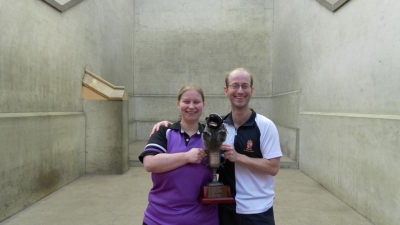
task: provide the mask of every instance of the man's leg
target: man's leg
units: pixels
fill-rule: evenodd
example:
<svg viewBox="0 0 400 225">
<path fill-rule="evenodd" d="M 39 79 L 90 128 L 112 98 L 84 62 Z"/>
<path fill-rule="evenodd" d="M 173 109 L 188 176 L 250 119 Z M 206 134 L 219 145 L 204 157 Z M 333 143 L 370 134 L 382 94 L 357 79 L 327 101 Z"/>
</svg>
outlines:
<svg viewBox="0 0 400 225">
<path fill-rule="evenodd" d="M 236 219 L 237 217 L 237 224 L 242 225 L 275 225 L 273 209 L 273 207 L 270 208 L 270 209 L 265 212 L 257 214 L 237 214 Z"/>
</svg>

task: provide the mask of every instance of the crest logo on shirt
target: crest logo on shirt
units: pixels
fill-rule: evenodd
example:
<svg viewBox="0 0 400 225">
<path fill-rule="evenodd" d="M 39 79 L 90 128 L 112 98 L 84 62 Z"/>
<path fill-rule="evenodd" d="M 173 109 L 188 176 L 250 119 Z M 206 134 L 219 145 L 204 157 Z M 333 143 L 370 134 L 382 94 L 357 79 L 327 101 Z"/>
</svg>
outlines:
<svg viewBox="0 0 400 225">
<path fill-rule="evenodd" d="M 248 152 L 253 152 L 253 148 L 252 150 L 253 145 L 253 141 L 252 140 L 248 140 L 247 143 L 245 151 Z"/>
</svg>

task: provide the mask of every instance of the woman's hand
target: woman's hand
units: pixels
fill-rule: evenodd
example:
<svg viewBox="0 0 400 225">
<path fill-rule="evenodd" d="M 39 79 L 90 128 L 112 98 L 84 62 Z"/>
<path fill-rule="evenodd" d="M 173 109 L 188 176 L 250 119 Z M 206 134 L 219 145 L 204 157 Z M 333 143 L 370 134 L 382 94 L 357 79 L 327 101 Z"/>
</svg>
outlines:
<svg viewBox="0 0 400 225">
<path fill-rule="evenodd" d="M 203 149 L 199 148 L 192 148 L 190 151 L 186 152 L 186 156 L 188 161 L 188 163 L 193 163 L 198 164 L 202 162 L 202 160 L 205 156 L 205 151 Z"/>
</svg>

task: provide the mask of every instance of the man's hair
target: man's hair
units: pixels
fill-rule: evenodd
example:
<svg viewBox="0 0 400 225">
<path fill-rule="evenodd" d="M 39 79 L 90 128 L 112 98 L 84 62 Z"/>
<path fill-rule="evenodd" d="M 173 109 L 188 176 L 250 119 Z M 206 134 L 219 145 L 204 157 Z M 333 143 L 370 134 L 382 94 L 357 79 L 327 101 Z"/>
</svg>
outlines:
<svg viewBox="0 0 400 225">
<path fill-rule="evenodd" d="M 227 73 L 225 79 L 225 84 L 227 88 L 229 85 L 229 78 L 232 72 L 233 73 L 235 71 L 240 71 L 244 72 L 248 74 L 250 78 L 250 87 L 253 87 L 253 77 L 251 75 L 246 69 L 242 68 L 235 68 L 235 69 Z"/>
</svg>

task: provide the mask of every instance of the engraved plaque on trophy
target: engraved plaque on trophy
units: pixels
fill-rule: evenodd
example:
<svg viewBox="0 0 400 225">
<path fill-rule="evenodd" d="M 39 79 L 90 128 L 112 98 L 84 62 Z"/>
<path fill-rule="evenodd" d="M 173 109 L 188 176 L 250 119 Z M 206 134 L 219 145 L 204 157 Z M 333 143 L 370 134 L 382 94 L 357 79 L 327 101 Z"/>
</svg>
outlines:
<svg viewBox="0 0 400 225">
<path fill-rule="evenodd" d="M 213 180 L 205 186 L 203 186 L 200 201 L 202 204 L 221 203 L 230 203 L 234 202 L 234 198 L 231 195 L 230 191 L 230 187 L 218 181 L 217 176 L 217 170 L 220 165 L 220 156 L 221 152 L 220 148 L 222 144 L 226 138 L 227 132 L 222 119 L 218 114 L 212 113 L 206 119 L 206 125 L 202 135 L 203 142 L 204 144 L 208 159 L 208 167 L 212 169 L 213 173 Z"/>
</svg>

